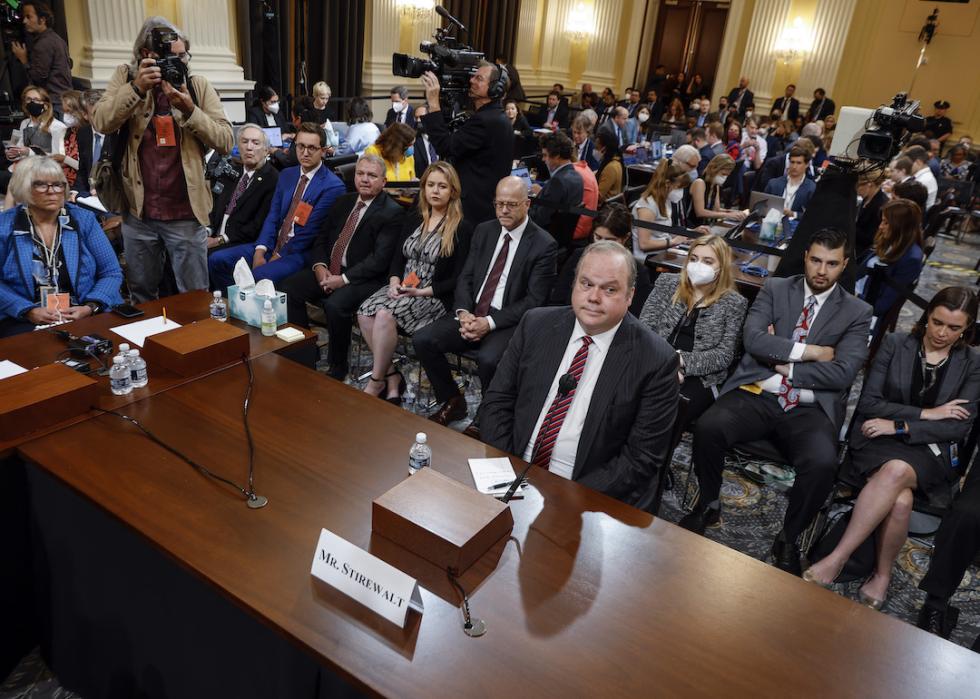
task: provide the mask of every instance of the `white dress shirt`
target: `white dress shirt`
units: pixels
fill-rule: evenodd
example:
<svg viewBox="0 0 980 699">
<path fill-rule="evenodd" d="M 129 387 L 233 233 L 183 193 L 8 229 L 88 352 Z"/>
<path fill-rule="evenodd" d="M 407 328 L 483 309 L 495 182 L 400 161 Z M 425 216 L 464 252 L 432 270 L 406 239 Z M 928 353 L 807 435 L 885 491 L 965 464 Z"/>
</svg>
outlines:
<svg viewBox="0 0 980 699">
<path fill-rule="evenodd" d="M 488 267 L 487 273 L 473 301 L 478 302 L 500 251 L 503 246 L 505 233 L 510 235 L 511 239 L 505 264 L 490 304 L 491 308 L 498 310 L 502 308 L 505 289 L 510 270 L 523 234 L 530 218 L 525 217 L 524 221 L 512 230 L 509 231 L 501 226 L 501 230 Z M 488 314 L 487 318 L 491 331 L 496 327 L 493 319 Z"/>
<path fill-rule="evenodd" d="M 788 381 L 792 385 L 793 370 L 795 363 L 801 361 L 807 343 L 795 342 L 789 357 L 789 372 Z M 768 378 L 756 383 L 762 390 L 778 395 L 782 380 L 780 373 L 775 373 Z M 836 284 L 826 291 L 816 295 L 816 300 L 813 312 L 808 325 L 812 328 L 821 309 L 829 296 L 836 289 Z M 809 389 L 799 389 L 799 403 L 812 403 L 816 401 L 813 391 Z M 799 313 L 805 308 L 809 298 L 815 294 L 804 280 L 804 304 Z"/>
<path fill-rule="evenodd" d="M 307 178 L 306 188 L 303 195 L 309 187 L 318 171 L 324 165 L 321 158 L 310 172 L 303 172 L 301 166 L 300 178 L 297 178 L 297 183 L 293 193 L 290 197 L 290 203 L 300 184 L 301 179 L 304 174 Z M 291 239 L 294 236 L 295 222 L 291 222 L 290 230 L 287 237 Z M 255 250 L 265 250 L 268 248 L 263 245 L 256 245 Z M 279 222 L 275 232 L 278 237 L 278 232 L 283 222 Z M 287 207 L 287 216 L 289 212 Z"/>
<path fill-rule="evenodd" d="M 580 437 L 598 378 L 614 337 L 620 326 L 621 321 L 608 331 L 592 336 L 593 343 L 589 347 L 587 360 L 573 397 L 553 447 L 549 469 L 558 475 L 567 479 L 572 478 Z M 560 378 L 567 373 L 575 355 L 582 345 L 582 338 L 587 334 L 576 319 L 572 333 L 557 371 L 543 405 L 522 458 L 526 461 L 531 461 L 538 433 L 556 395 Z"/>
<path fill-rule="evenodd" d="M 802 176 L 795 182 L 787 175 L 787 183 L 783 193 L 784 201 L 784 209 L 791 209 L 797 192 L 805 179 L 805 175 Z"/>
<path fill-rule="evenodd" d="M 376 198 L 366 199 L 358 197 L 358 202 L 362 202 L 364 206 L 361 210 L 354 227 L 354 234 L 362 222 L 363 221 L 370 206 Z M 341 260 L 341 265 L 346 268 L 347 266 L 347 248 L 345 248 Z M 317 266 L 322 266 L 327 267 L 328 265 L 322 262 L 318 262 L 312 266 L 315 271 Z M 345 274 L 340 274 L 345 284 L 350 284 L 349 280 Z M 351 214 L 357 206 L 357 202 L 355 202 L 354 206 L 351 210 Z M 353 233 L 350 239 L 353 240 Z"/>
<path fill-rule="evenodd" d="M 913 174 L 913 178 L 925 186 L 927 191 L 926 209 L 928 210 L 935 204 L 938 192 L 938 184 L 934 175 L 928 165 L 925 165 L 917 172 Z"/>
</svg>

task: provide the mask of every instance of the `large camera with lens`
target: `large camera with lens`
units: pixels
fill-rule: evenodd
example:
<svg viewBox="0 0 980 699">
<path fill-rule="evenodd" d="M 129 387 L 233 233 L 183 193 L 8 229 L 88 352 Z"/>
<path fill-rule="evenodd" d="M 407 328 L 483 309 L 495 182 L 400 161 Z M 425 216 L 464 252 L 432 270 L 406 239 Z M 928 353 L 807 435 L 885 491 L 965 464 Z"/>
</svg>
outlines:
<svg viewBox="0 0 980 699">
<path fill-rule="evenodd" d="M 873 111 L 865 132 L 861 135 L 858 147 L 858 157 L 879 162 L 889 162 L 899 151 L 904 138 L 911 133 L 924 131 L 925 127 L 925 118 L 918 113 L 919 101 L 915 100 L 909 101 L 906 93 L 897 93 L 889 107 L 884 105 Z"/>
<path fill-rule="evenodd" d="M 398 77 L 419 78 L 425 71 L 431 71 L 437 76 L 440 86 L 440 106 L 448 121 L 456 120 L 465 110 L 470 87 L 468 82 L 485 58 L 484 54 L 457 40 L 452 34 L 452 29 L 437 28 L 434 35 L 434 41 L 423 41 L 420 45 L 420 51 L 428 55 L 428 59 L 415 57 L 400 53 L 394 53 L 392 57 L 392 73 Z"/>
<path fill-rule="evenodd" d="M 184 84 L 188 72 L 187 67 L 180 58 L 172 52 L 172 44 L 180 39 L 177 33 L 162 27 L 156 27 L 151 30 L 151 50 L 159 57 L 155 65 L 160 68 L 162 78 L 176 88 Z"/>
<path fill-rule="evenodd" d="M 27 37 L 27 33 L 23 21 L 23 16 L 19 0 L 12 3 L 4 2 L 0 5 L 0 31 L 4 46 L 9 52 L 9 48 L 12 42 L 26 43 Z"/>
</svg>

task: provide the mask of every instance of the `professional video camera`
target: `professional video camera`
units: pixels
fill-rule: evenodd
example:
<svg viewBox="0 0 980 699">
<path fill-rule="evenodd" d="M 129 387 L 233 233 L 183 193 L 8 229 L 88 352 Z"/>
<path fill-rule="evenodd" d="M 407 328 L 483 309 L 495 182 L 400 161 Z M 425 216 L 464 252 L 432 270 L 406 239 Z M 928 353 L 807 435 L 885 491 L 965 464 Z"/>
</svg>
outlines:
<svg viewBox="0 0 980 699">
<path fill-rule="evenodd" d="M 925 127 L 925 118 L 918 112 L 919 100 L 908 100 L 907 93 L 897 93 L 890 106 L 883 105 L 874 110 L 855 107 L 843 107 L 838 122 L 829 154 L 837 157 L 838 161 L 861 160 L 870 161 L 874 164 L 884 164 L 892 160 L 899 152 L 911 133 L 923 131 Z"/>
<path fill-rule="evenodd" d="M 2 36 L 3 42 L 9 53 L 9 47 L 12 42 L 25 43 L 27 33 L 23 21 L 23 14 L 18 0 L 11 4 L 4 1 L 0 7 L 0 33 Z"/>
<path fill-rule="evenodd" d="M 428 55 L 430 59 L 419 58 L 400 53 L 394 53 L 392 57 L 392 75 L 419 79 L 425 71 L 431 71 L 437 76 L 440 86 L 440 105 L 448 122 L 456 121 L 464 111 L 468 99 L 470 78 L 477 70 L 481 61 L 485 59 L 485 55 L 468 45 L 461 43 L 453 34 L 454 26 L 465 32 L 465 27 L 441 6 L 436 6 L 435 10 L 439 15 L 448 19 L 451 26 L 447 28 L 437 28 L 434 34 L 435 41 L 423 41 L 420 45 L 420 51 Z"/>
<path fill-rule="evenodd" d="M 162 79 L 170 83 L 173 87 L 178 88 L 183 85 L 188 72 L 187 67 L 179 57 L 172 52 L 172 43 L 179 40 L 177 33 L 162 27 L 156 27 L 151 30 L 151 50 L 159 56 L 155 65 L 161 69 Z"/>
</svg>

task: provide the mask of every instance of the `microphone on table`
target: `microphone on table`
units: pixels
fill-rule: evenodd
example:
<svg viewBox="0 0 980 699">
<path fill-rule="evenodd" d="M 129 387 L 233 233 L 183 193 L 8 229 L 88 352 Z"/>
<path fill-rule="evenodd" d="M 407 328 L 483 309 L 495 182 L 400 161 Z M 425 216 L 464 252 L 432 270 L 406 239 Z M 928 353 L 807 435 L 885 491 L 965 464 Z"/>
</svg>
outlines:
<svg viewBox="0 0 980 699">
<path fill-rule="evenodd" d="M 729 239 L 737 239 L 747 227 L 753 223 L 762 221 L 768 212 L 769 206 L 765 201 L 758 201 L 751 210 L 749 214 L 730 231 L 724 236 Z"/>
<path fill-rule="evenodd" d="M 513 497 L 519 487 L 523 482 L 531 466 L 535 461 L 542 445 L 542 440 L 538 439 L 530 460 L 527 465 L 512 483 L 509 489 L 501 499 L 502 503 L 508 503 Z M 556 397 L 563 399 L 577 387 L 578 379 L 570 373 L 566 373 L 559 378 Z M 548 414 L 538 434 L 541 435 L 547 434 L 553 420 L 553 415 L 549 407 Z"/>
<path fill-rule="evenodd" d="M 442 5 L 436 5 L 435 8 L 436 13 L 458 27 L 461 31 L 466 32 L 466 27 L 447 10 Z"/>
</svg>

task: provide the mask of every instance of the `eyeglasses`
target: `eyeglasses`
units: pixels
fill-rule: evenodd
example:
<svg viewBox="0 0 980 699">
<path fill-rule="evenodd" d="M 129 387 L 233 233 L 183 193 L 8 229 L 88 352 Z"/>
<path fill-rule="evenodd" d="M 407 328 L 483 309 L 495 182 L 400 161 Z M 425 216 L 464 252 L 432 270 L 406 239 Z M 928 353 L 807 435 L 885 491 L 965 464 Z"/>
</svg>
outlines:
<svg viewBox="0 0 980 699">
<path fill-rule="evenodd" d="M 35 98 L 31 97 L 33 98 L 28 98 L 26 99 L 26 103 L 42 104 L 46 104 L 46 101 L 40 98 Z"/>
<path fill-rule="evenodd" d="M 60 193 L 64 192 L 66 188 L 66 184 L 62 182 L 52 183 L 54 182 L 32 181 L 32 187 L 34 191 L 40 193 L 51 192 Z"/>
<path fill-rule="evenodd" d="M 309 152 L 313 152 L 321 150 L 321 146 L 317 145 L 309 145 L 296 143 L 296 151 Z"/>
<path fill-rule="evenodd" d="M 191 60 L 192 56 L 191 52 L 184 52 L 179 54 L 176 54 L 179 59 L 186 64 Z"/>
<path fill-rule="evenodd" d="M 527 200 L 519 202 L 502 201 L 494 200 L 493 203 L 496 208 L 502 210 L 508 210 L 517 209 L 527 203 Z"/>
</svg>

